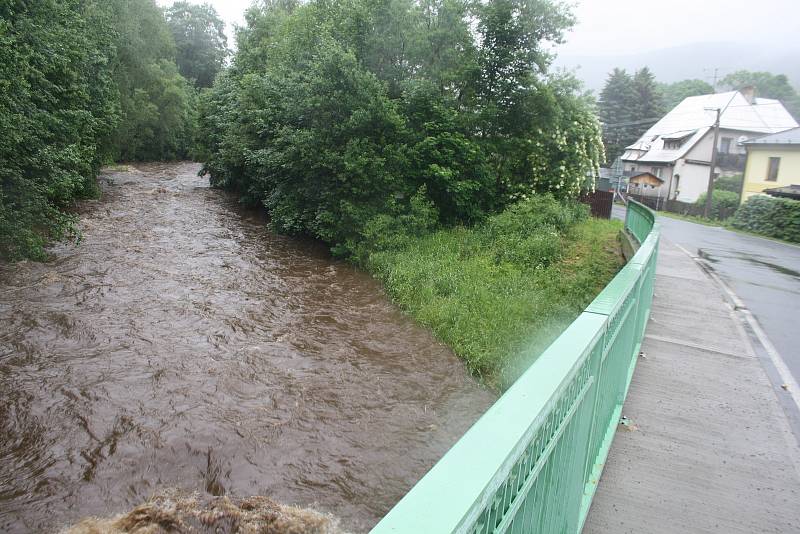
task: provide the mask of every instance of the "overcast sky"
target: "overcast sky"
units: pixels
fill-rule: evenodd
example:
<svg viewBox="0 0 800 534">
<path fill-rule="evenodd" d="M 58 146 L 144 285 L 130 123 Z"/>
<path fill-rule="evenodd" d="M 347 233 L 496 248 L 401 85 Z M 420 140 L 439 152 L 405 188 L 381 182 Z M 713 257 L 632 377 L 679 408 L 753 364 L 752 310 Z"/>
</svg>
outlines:
<svg viewBox="0 0 800 534">
<path fill-rule="evenodd" d="M 722 42 L 729 41 L 755 43 L 773 46 L 791 45 L 796 49 L 800 17 L 800 0 L 569 0 L 578 4 L 575 12 L 580 22 L 569 36 L 567 43 L 559 48 L 559 53 L 575 55 L 601 55 L 640 52 L 702 42 Z M 228 24 L 243 23 L 243 13 L 252 0 L 206 0 L 213 5 Z M 157 0 L 160 5 L 170 5 L 173 0 Z M 232 31 L 228 35 L 232 42 Z"/>
<path fill-rule="evenodd" d="M 599 55 L 641 52 L 703 42 L 746 42 L 780 47 L 790 45 L 795 49 L 800 28 L 800 1 L 796 0 L 578 0 L 579 4 L 575 12 L 580 22 L 559 51 L 566 54 Z"/>
</svg>

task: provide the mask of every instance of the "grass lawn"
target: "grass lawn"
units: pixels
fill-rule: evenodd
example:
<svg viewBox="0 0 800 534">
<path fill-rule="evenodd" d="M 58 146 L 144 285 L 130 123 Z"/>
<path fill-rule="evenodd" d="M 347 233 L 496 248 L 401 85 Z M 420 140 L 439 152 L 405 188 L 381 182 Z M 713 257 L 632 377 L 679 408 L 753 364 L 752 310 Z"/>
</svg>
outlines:
<svg viewBox="0 0 800 534">
<path fill-rule="evenodd" d="M 521 354 L 539 355 L 585 307 L 618 271 L 623 263 L 618 237 L 622 222 L 593 219 L 583 219 L 559 230 L 546 226 L 534 235 L 529 227 L 524 229 L 505 224 L 491 229 L 489 224 L 473 229 L 458 228 L 439 231 L 421 238 L 412 239 L 401 249 L 371 254 L 368 269 L 383 282 L 389 294 L 400 307 L 425 326 L 467 362 L 472 372 L 496 389 L 505 389 L 530 363 Z"/>
</svg>

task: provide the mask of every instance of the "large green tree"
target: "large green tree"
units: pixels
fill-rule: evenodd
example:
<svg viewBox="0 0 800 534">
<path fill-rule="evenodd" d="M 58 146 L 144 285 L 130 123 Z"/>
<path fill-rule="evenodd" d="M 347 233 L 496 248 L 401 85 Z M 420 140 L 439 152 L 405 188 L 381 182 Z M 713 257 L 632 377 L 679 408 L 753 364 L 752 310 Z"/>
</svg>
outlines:
<svg viewBox="0 0 800 534">
<path fill-rule="evenodd" d="M 245 200 L 260 203 L 269 210 L 273 226 L 283 231 L 309 233 L 330 243 L 335 251 L 350 255 L 380 229 L 402 226 L 415 229 L 477 221 L 526 195 L 549 191 L 561 196 L 576 196 L 601 158 L 599 128 L 590 103 L 582 95 L 574 78 L 550 74 L 550 44 L 559 41 L 573 19 L 562 4 L 545 0 L 502 0 L 485 4 L 462 0 L 356 0 L 345 2 L 277 0 L 258 4 L 246 14 L 247 25 L 237 36 L 237 53 L 231 67 L 202 98 L 200 109 L 200 152 L 214 184 L 238 190 Z"/>
<path fill-rule="evenodd" d="M 161 9 L 151 0 L 110 0 L 106 3 L 111 11 L 111 20 L 117 36 L 116 42 L 117 56 L 113 66 L 114 76 L 119 89 L 121 121 L 110 141 L 110 146 L 114 159 L 127 160 L 156 160 L 182 158 L 189 155 L 193 133 L 193 111 L 195 95 L 192 87 L 179 73 L 176 64 L 175 45 Z"/>
<path fill-rule="evenodd" d="M 636 93 L 636 102 L 635 115 L 639 120 L 656 119 L 660 119 L 666 111 L 663 96 L 652 72 L 648 67 L 644 67 L 636 71 L 632 79 L 633 87 Z"/>
<path fill-rule="evenodd" d="M 209 88 L 223 67 L 228 54 L 227 40 L 224 23 L 213 6 L 206 4 L 194 4 L 184 1 L 177 1 L 165 11 L 167 22 L 175 43 L 177 64 L 180 72 L 184 77 L 194 82 L 197 87 Z"/>
<path fill-rule="evenodd" d="M 647 66 L 630 75 L 623 69 L 616 68 L 611 72 L 601 93 L 598 104 L 600 119 L 603 125 L 603 138 L 606 150 L 606 159 L 610 163 L 623 154 L 626 147 L 633 143 L 651 126 L 660 119 L 667 110 L 664 104 L 663 96 L 653 74 Z"/>
<path fill-rule="evenodd" d="M 638 103 L 638 96 L 633 84 L 633 78 L 623 69 L 615 68 L 609 75 L 599 97 L 598 104 L 598 111 L 603 130 L 603 141 L 605 146 L 607 162 L 611 162 L 622 155 L 626 146 L 634 142 L 638 136 L 638 128 L 634 123 L 642 117 L 637 115 Z"/>
<path fill-rule="evenodd" d="M 714 87 L 702 80 L 696 79 L 688 79 L 672 83 L 658 83 L 659 87 L 663 96 L 665 108 L 670 111 L 688 97 L 714 94 Z"/>
<path fill-rule="evenodd" d="M 91 194 L 94 189 L 94 174 L 103 160 L 102 144 L 118 122 L 117 90 L 109 66 L 115 59 L 114 36 L 109 27 L 109 15 L 102 3 L 88 0 L 40 0 L 36 2 L 15 0 L 0 2 L 0 257 L 15 259 L 25 257 L 43 258 L 43 246 L 48 238 L 58 238 L 71 229 L 72 218 L 61 211 L 70 206 L 73 199 Z"/>
</svg>

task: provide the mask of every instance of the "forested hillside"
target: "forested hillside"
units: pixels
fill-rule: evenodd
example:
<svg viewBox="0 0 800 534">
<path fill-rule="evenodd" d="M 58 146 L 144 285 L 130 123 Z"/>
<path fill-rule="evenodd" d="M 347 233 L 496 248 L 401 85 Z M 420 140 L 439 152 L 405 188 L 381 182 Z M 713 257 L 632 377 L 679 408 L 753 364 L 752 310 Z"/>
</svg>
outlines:
<svg viewBox="0 0 800 534">
<path fill-rule="evenodd" d="M 200 101 L 200 157 L 214 184 L 238 191 L 246 202 L 265 206 L 277 231 L 310 234 L 331 244 L 335 254 L 360 255 L 398 242 L 394 237 L 408 233 L 418 235 L 436 227 L 477 222 L 534 193 L 550 192 L 561 198 L 575 197 L 601 159 L 600 131 L 592 107 L 573 78 L 550 73 L 550 44 L 558 42 L 574 21 L 566 6 L 547 0 L 497 0 L 488 4 L 456 0 L 357 0 L 346 2 L 275 0 L 249 10 L 246 27 L 238 34 L 238 52 L 231 66 Z"/>
<path fill-rule="evenodd" d="M 44 243 L 72 232 L 73 218 L 67 213 L 75 199 L 95 195 L 95 175 L 101 164 L 119 160 L 159 160 L 189 157 L 194 134 L 196 90 L 177 70 L 175 41 L 161 9 L 151 0 L 3 0 L 0 5 L 0 257 L 15 259 L 27 257 L 42 258 Z"/>
</svg>

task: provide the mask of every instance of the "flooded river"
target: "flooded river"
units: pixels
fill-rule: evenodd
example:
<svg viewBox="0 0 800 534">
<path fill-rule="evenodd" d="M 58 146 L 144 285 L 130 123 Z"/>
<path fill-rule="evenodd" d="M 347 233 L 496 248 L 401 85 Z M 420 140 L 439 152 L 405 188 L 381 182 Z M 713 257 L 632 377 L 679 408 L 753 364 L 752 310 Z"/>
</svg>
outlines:
<svg viewBox="0 0 800 534">
<path fill-rule="evenodd" d="M 195 164 L 159 164 L 103 175 L 103 200 L 86 204 L 81 213 L 82 242 L 55 246 L 53 262 L 0 266 L 0 532 L 49 532 L 86 515 L 104 515 L 124 511 L 167 487 L 231 496 L 267 495 L 283 503 L 310 506 L 340 516 L 345 529 L 367 531 L 489 406 L 494 397 L 469 378 L 457 357 L 392 307 L 375 280 L 332 258 L 320 244 L 271 234 L 257 214 L 242 211 L 228 194 L 210 189 Z"/>
</svg>

